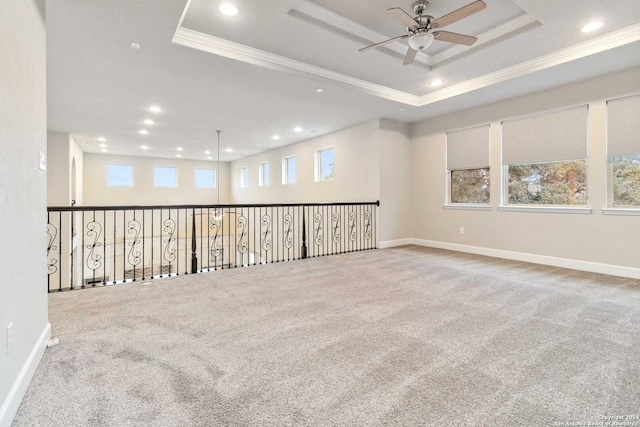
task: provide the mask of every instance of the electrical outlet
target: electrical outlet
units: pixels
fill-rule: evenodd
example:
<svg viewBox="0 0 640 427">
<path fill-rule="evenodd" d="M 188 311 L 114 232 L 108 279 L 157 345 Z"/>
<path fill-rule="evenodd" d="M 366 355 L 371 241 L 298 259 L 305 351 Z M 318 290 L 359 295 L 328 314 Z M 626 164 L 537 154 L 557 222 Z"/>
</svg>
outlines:
<svg viewBox="0 0 640 427">
<path fill-rule="evenodd" d="M 459 229 L 459 233 L 460 235 L 464 235 L 465 234 L 465 230 L 464 227 L 460 227 Z"/>
<path fill-rule="evenodd" d="M 7 334 L 6 338 L 7 346 L 7 355 L 11 354 L 12 349 L 13 345 L 14 332 L 13 329 L 13 322 L 11 322 L 7 327 Z"/>
</svg>

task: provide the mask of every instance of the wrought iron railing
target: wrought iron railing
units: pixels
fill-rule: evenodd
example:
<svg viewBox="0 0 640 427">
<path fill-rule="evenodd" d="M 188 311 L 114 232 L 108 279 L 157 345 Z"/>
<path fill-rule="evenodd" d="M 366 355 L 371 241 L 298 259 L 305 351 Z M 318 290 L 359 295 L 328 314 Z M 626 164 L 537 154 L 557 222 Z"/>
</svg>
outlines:
<svg viewBox="0 0 640 427">
<path fill-rule="evenodd" d="M 147 280 L 222 269 L 301 259 L 377 248 L 377 209 L 379 202 L 361 203 L 222 205 L 120 206 L 96 207 L 48 207 L 47 237 L 48 287 L 49 292 Z"/>
</svg>

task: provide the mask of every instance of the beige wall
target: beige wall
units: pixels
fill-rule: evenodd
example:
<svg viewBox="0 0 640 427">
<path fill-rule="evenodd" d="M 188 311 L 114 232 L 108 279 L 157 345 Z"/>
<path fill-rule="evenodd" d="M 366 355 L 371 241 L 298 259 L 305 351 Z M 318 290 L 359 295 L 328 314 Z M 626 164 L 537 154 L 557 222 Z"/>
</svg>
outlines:
<svg viewBox="0 0 640 427">
<path fill-rule="evenodd" d="M 88 206 L 115 205 L 155 205 L 178 204 L 218 204 L 218 188 L 210 189 L 195 188 L 195 168 L 218 169 L 218 162 L 127 156 L 118 156 L 86 153 L 84 157 L 84 196 L 83 205 Z M 134 165 L 134 187 L 108 187 L 106 176 L 107 164 L 117 164 Z M 178 188 L 155 188 L 154 183 L 154 166 L 178 167 Z M 220 198 L 219 203 L 229 203 L 229 163 L 221 162 L 217 175 L 220 188 Z"/>
<path fill-rule="evenodd" d="M 2 88 L 0 99 L 0 142 L 4 153 L 0 157 L 0 205 L 3 209 L 0 224 L 0 249 L 2 253 L 0 260 L 0 352 L 0 426 L 9 426 L 39 362 L 49 338 L 46 280 L 47 274 L 44 247 L 46 243 L 46 172 L 39 169 L 38 152 L 47 153 L 46 121 L 46 37 L 44 19 L 44 1 L 2 1 L 0 17 L 0 84 Z M 7 326 L 13 322 L 13 343 L 11 352 L 7 355 Z"/>
<path fill-rule="evenodd" d="M 377 167 L 379 161 L 378 144 L 378 121 L 376 120 L 330 134 L 232 162 L 230 166 L 232 198 L 234 203 L 286 203 L 372 201 L 379 200 L 379 171 Z M 316 150 L 334 147 L 335 163 L 335 177 L 333 181 L 314 182 L 314 158 Z M 296 156 L 296 184 L 282 185 L 282 159 L 289 156 Z M 270 185 L 258 187 L 258 172 L 260 163 L 267 161 L 270 165 Z M 240 175 L 242 166 L 249 166 L 249 184 L 247 188 L 240 188 Z"/>
<path fill-rule="evenodd" d="M 230 167 L 233 203 L 297 203 L 320 202 L 368 202 L 380 200 L 379 242 L 409 238 L 408 227 L 410 199 L 409 164 L 410 147 L 409 128 L 407 124 L 382 119 L 371 121 L 336 132 L 233 162 Z M 315 182 L 314 170 L 316 150 L 334 147 L 335 163 L 335 176 L 333 181 Z M 297 172 L 295 184 L 282 185 L 282 158 L 296 155 Z M 271 171 L 270 186 L 258 186 L 259 164 L 269 161 Z M 249 185 L 246 189 L 239 186 L 242 166 L 249 166 Z"/>
<path fill-rule="evenodd" d="M 606 155 L 606 100 L 640 92 L 640 67 L 631 70 L 530 95 L 418 123 L 412 126 L 411 173 L 413 208 L 412 237 L 428 241 L 461 246 L 462 250 L 473 247 L 635 268 L 640 268 L 640 218 L 636 216 L 619 216 L 603 215 L 602 209 L 606 207 L 607 170 Z M 500 120 L 584 103 L 589 104 L 589 140 L 588 181 L 589 205 L 594 209 L 590 215 L 499 211 L 500 201 L 501 140 Z M 445 162 L 445 132 L 483 123 L 491 123 L 491 211 L 445 210 L 446 167 Z M 465 227 L 465 235 L 459 235 L 459 227 Z"/>
<path fill-rule="evenodd" d="M 71 201 L 75 200 L 77 205 L 81 205 L 83 201 L 83 165 L 84 153 L 76 142 L 68 133 L 54 132 L 47 132 L 47 206 L 67 206 L 71 205 Z M 76 169 L 75 178 L 75 182 L 73 178 L 72 167 L 74 160 Z M 75 196 L 71 193 L 75 183 Z"/>
</svg>

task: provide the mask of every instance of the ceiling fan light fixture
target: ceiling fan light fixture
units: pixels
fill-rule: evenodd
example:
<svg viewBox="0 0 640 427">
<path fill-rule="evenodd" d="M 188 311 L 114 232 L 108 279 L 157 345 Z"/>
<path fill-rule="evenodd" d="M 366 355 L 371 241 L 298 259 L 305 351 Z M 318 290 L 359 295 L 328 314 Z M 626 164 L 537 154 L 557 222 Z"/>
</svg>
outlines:
<svg viewBox="0 0 640 427">
<path fill-rule="evenodd" d="M 432 34 L 425 32 L 419 32 L 409 38 L 408 43 L 411 48 L 417 51 L 421 51 L 427 48 L 432 44 L 434 40 L 434 36 Z"/>
</svg>

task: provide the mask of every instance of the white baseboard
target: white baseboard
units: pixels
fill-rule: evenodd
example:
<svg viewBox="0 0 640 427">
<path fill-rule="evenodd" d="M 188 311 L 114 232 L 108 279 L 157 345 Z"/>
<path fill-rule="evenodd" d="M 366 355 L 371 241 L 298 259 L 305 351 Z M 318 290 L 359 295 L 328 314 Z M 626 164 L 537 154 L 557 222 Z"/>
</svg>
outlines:
<svg viewBox="0 0 640 427">
<path fill-rule="evenodd" d="M 19 407 L 41 359 L 46 349 L 51 336 L 51 324 L 47 323 L 44 329 L 26 361 L 7 397 L 0 408 L 0 427 L 7 427 L 11 426 Z"/>
<path fill-rule="evenodd" d="M 383 249 L 388 248 L 406 245 L 412 244 L 413 239 L 409 238 L 405 238 L 405 239 L 392 240 L 388 241 L 382 241 L 379 243 L 379 247 Z"/>
<path fill-rule="evenodd" d="M 435 241 L 419 239 L 409 239 L 412 244 L 422 246 L 450 250 L 505 259 L 507 259 L 571 269 L 604 274 L 635 279 L 640 279 L 640 268 L 629 267 L 562 258 L 488 248 Z"/>
</svg>

